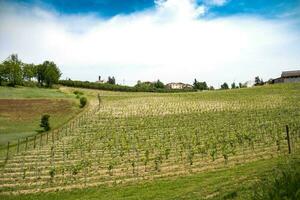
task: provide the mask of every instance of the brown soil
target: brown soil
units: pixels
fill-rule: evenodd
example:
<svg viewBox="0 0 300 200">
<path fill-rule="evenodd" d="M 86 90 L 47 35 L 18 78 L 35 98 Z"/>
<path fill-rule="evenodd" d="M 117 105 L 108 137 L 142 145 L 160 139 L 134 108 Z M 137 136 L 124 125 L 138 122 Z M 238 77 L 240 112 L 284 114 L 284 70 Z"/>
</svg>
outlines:
<svg viewBox="0 0 300 200">
<path fill-rule="evenodd" d="M 25 121 L 30 120 L 34 117 L 39 116 L 42 114 L 49 113 L 49 114 L 62 113 L 69 111 L 71 108 L 71 102 L 67 100 L 59 100 L 37 99 L 0 99 L 0 117 L 8 118 L 10 120 Z"/>
</svg>

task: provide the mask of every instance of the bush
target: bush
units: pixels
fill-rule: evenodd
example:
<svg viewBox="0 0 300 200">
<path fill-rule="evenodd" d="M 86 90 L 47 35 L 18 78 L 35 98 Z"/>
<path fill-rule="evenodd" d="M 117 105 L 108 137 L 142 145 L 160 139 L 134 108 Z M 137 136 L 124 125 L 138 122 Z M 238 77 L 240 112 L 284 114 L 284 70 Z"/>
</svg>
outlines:
<svg viewBox="0 0 300 200">
<path fill-rule="evenodd" d="M 79 96 L 85 94 L 81 91 L 76 90 L 73 92 L 74 94 Z"/>
<path fill-rule="evenodd" d="M 300 163 L 299 159 L 291 158 L 287 163 L 281 164 L 274 170 L 271 176 L 265 177 L 261 179 L 258 185 L 255 185 L 254 194 L 252 198 L 256 200 L 278 200 L 282 199 L 289 200 L 300 199 Z"/>
<path fill-rule="evenodd" d="M 81 97 L 80 100 L 80 107 L 82 108 L 86 105 L 87 101 L 87 98 L 85 97 Z"/>
<path fill-rule="evenodd" d="M 164 93 L 187 92 L 192 92 L 197 90 L 191 89 L 169 89 L 165 88 L 145 87 L 133 87 L 115 84 L 102 83 L 98 83 L 85 81 L 80 81 L 64 80 L 60 80 L 59 83 L 60 84 L 64 86 L 74 87 L 81 88 L 97 89 L 102 90 L 116 91 L 127 92 L 160 92 Z"/>
<path fill-rule="evenodd" d="M 49 121 L 50 115 L 46 115 L 48 114 L 44 115 L 43 115 L 41 119 L 41 122 L 40 127 L 44 128 L 44 131 L 49 131 L 51 129 L 50 126 Z"/>
</svg>

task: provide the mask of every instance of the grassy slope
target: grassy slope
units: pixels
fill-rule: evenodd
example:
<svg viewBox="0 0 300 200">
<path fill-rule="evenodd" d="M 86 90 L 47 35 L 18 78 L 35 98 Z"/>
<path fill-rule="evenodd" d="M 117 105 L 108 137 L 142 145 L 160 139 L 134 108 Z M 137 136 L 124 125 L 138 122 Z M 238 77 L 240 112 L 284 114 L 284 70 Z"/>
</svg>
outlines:
<svg viewBox="0 0 300 200">
<path fill-rule="evenodd" d="M 279 162 L 283 162 L 283 159 L 274 158 L 269 160 L 263 160 L 227 169 L 223 169 L 204 173 L 196 174 L 184 177 L 156 180 L 152 182 L 126 185 L 120 185 L 113 187 L 102 186 L 102 187 L 77 190 L 53 193 L 15 196 L 3 196 L 3 199 L 200 199 L 204 198 L 213 199 L 243 199 L 249 199 L 252 187 L 255 186 L 255 182 L 260 175 L 266 176 L 272 172 L 271 169 Z M 252 100 L 264 96 L 263 100 L 268 100 L 268 95 L 271 94 L 283 98 L 291 98 L 291 102 L 299 99 L 300 84 L 286 84 L 284 85 L 278 85 L 229 91 L 217 91 L 190 94 L 188 98 L 192 99 L 201 97 L 204 100 L 209 100 L 222 99 L 228 101 L 234 101 L 236 97 L 240 97 L 244 100 Z M 121 99 L 131 98 L 135 98 L 143 96 L 167 96 L 165 95 L 184 96 L 188 94 L 162 94 L 140 93 L 122 93 L 104 92 L 98 91 L 103 95 L 103 99 L 109 101 L 117 101 Z M 288 94 L 293 93 L 293 96 L 286 96 L 281 92 L 284 88 Z M 90 90 L 91 93 L 97 93 L 99 92 Z M 223 95 L 228 92 L 232 95 Z M 87 92 L 89 90 L 83 90 Z"/>
<path fill-rule="evenodd" d="M 0 110 L 0 146 L 6 144 L 6 142 L 27 136 L 36 134 L 39 127 L 40 118 L 42 114 L 46 113 L 51 115 L 50 122 L 52 127 L 55 128 L 61 125 L 79 112 L 78 104 L 78 100 L 74 99 L 74 95 L 62 92 L 58 89 L 48 89 L 32 88 L 22 87 L 18 88 L 0 87 L 0 103 L 1 101 Z"/>
<path fill-rule="evenodd" d="M 8 200 L 25 199 L 23 200 L 36 199 L 50 200 L 59 199 L 69 200 L 84 199 L 88 200 L 97 199 L 125 199 L 129 200 L 146 199 L 164 199 L 168 200 L 177 199 L 250 199 L 253 193 L 252 191 L 258 179 L 262 176 L 267 176 L 272 173 L 279 163 L 285 163 L 286 159 L 281 157 L 267 160 L 262 160 L 246 164 L 224 169 L 182 177 L 163 179 L 145 183 L 138 183 L 127 185 L 120 185 L 112 187 L 107 186 L 69 191 L 61 191 L 54 193 L 44 193 L 27 195 L 13 196 L 4 196 L 2 197 Z"/>
</svg>

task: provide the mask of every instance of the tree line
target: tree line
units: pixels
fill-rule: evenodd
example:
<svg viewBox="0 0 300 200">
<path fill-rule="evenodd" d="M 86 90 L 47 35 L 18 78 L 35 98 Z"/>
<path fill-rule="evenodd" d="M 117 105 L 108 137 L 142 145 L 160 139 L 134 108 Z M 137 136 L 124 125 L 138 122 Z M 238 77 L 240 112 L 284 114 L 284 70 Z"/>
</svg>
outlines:
<svg viewBox="0 0 300 200">
<path fill-rule="evenodd" d="M 45 61 L 41 64 L 36 65 L 34 64 L 30 64 L 24 63 L 19 59 L 17 54 L 12 54 L 0 64 L 0 85 L 16 86 L 17 85 L 35 84 L 32 80 L 35 79 L 38 86 L 45 87 L 51 87 L 58 82 L 62 74 L 58 66 L 54 62 L 50 61 Z"/>
</svg>

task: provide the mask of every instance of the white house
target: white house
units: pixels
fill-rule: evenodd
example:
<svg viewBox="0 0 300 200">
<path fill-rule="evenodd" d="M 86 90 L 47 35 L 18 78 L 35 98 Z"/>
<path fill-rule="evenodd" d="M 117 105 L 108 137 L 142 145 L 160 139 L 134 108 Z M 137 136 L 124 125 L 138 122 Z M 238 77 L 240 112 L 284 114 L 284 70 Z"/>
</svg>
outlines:
<svg viewBox="0 0 300 200">
<path fill-rule="evenodd" d="M 192 88 L 192 85 L 182 83 L 178 82 L 180 83 L 175 83 L 174 82 L 166 84 L 166 87 L 170 89 L 183 89 Z"/>
</svg>

